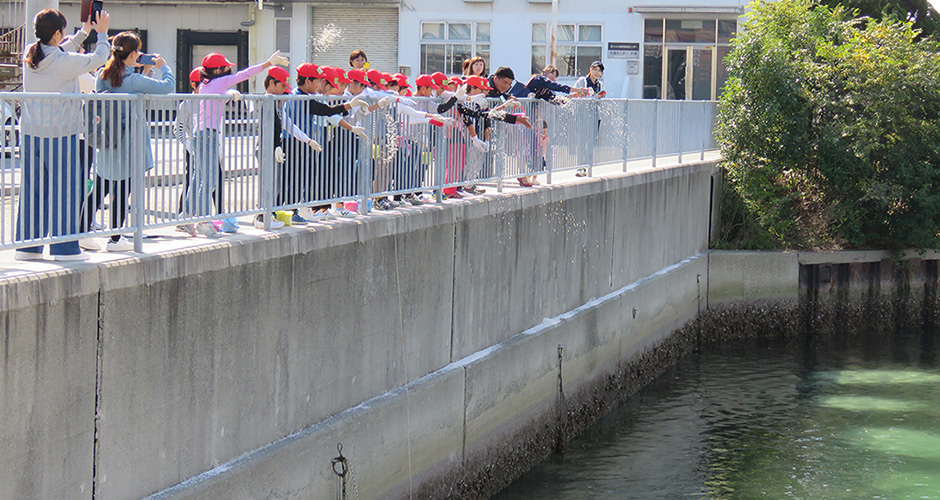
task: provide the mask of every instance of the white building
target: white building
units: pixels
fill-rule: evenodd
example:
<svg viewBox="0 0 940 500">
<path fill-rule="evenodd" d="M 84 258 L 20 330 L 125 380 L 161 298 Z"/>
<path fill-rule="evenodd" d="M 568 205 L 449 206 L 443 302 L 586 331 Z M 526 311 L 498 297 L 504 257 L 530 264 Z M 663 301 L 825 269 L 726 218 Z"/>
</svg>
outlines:
<svg viewBox="0 0 940 500">
<path fill-rule="evenodd" d="M 513 67 L 517 79 L 524 81 L 549 61 L 552 0 L 408 0 L 314 1 L 266 0 L 260 11 L 256 1 L 223 2 L 202 0 L 152 1 L 105 0 L 105 8 L 111 13 L 113 30 L 140 29 L 148 51 L 160 53 L 174 66 L 183 91 L 187 73 L 208 51 L 219 50 L 241 66 L 261 61 L 277 48 L 290 57 L 293 65 L 306 61 L 348 68 L 349 52 L 360 48 L 368 54 L 371 67 L 392 73 L 401 71 L 412 78 L 420 73 L 438 71 L 459 75 L 461 61 L 475 54 L 485 57 L 489 73 L 499 66 Z M 604 81 L 610 97 L 715 99 L 726 75 L 723 60 L 748 0 L 666 0 L 625 2 L 614 0 L 558 0 L 556 66 L 561 70 L 563 83 L 571 83 L 597 59 L 606 65 Z M 5 3 L 1 22 L 13 29 L 10 19 L 22 18 L 22 1 Z M 59 2 L 70 23 L 78 27 L 78 0 Z M 249 90 L 261 91 L 257 80 Z"/>
</svg>

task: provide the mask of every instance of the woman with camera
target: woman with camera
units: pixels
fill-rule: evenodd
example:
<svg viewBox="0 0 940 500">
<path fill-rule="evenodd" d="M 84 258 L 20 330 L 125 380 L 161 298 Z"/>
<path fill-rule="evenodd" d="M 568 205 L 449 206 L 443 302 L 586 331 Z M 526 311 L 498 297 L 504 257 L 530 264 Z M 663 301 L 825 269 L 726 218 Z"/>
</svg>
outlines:
<svg viewBox="0 0 940 500">
<path fill-rule="evenodd" d="M 129 101 L 104 101 L 102 118 L 106 120 L 116 119 L 109 130 L 97 130 L 92 133 L 108 133 L 110 141 L 101 141 L 95 155 L 95 166 L 96 176 L 93 189 L 86 200 L 83 222 L 86 228 L 92 225 L 95 214 L 102 203 L 105 195 L 110 195 L 110 219 L 112 229 L 122 227 L 127 216 L 128 202 L 131 186 L 132 164 L 130 137 L 131 112 Z M 111 45 L 111 55 L 104 67 L 96 74 L 96 93 L 149 94 L 169 94 L 175 89 L 175 81 L 172 71 L 159 54 L 140 54 L 141 40 L 135 32 L 125 31 L 114 36 Z M 129 251 L 134 247 L 129 240 L 121 235 L 112 235 L 106 246 L 107 251 Z M 150 141 L 149 127 L 144 127 L 143 143 L 146 156 L 144 170 L 152 169 L 154 164 Z M 100 248 L 94 241 L 82 240 L 82 248 L 96 250 Z M 146 75 L 152 67 L 161 73 L 160 78 L 153 78 Z M 143 67 L 143 73 L 134 72 L 137 67 Z"/>
<path fill-rule="evenodd" d="M 19 241 L 44 237 L 70 235 L 78 232 L 84 178 L 78 149 L 79 135 L 83 130 L 83 117 L 80 99 L 55 99 L 25 98 L 22 103 L 21 134 L 22 177 L 15 238 Z M 94 70 L 106 61 L 108 53 L 107 33 L 110 15 L 103 11 L 95 15 L 95 23 L 85 23 L 80 31 L 70 38 L 65 35 L 67 21 L 62 13 L 53 9 L 44 9 L 34 17 L 34 29 L 37 41 L 27 49 L 23 67 L 23 92 L 51 92 L 69 94 L 79 94 L 79 75 Z M 50 244 L 50 253 L 55 261 L 82 260 L 86 258 L 75 241 Z M 75 53 L 93 25 L 100 36 L 93 54 Z M 16 260 L 42 260 L 42 246 L 33 246 L 15 251 Z"/>
</svg>

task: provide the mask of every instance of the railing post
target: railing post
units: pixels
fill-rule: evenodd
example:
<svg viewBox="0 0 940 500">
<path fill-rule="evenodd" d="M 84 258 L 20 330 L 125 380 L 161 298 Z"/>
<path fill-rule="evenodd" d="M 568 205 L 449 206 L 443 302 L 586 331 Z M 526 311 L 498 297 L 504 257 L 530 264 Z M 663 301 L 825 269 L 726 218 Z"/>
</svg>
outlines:
<svg viewBox="0 0 940 500">
<path fill-rule="evenodd" d="M 446 164 L 448 157 L 448 153 L 446 150 L 446 135 L 448 131 L 448 126 L 446 125 L 437 129 L 434 142 L 434 153 L 432 157 L 436 186 L 434 190 L 434 195 L 436 203 L 443 203 L 443 188 L 445 180 L 445 174 Z"/>
<path fill-rule="evenodd" d="M 632 132 L 630 128 L 630 124 L 629 107 L 630 101 L 625 98 L 623 106 L 624 127 L 623 134 L 623 145 L 622 152 L 623 166 L 622 171 L 627 173 L 627 165 L 629 157 L 629 142 Z"/>
<path fill-rule="evenodd" d="M 700 156 L 700 161 L 704 161 L 706 148 L 707 138 L 711 133 L 711 127 L 708 126 L 709 122 L 708 117 L 708 112 L 710 105 L 711 101 L 702 101 L 703 106 L 702 117 L 703 122 L 702 137 L 702 146 Z"/>
<path fill-rule="evenodd" d="M 677 117 L 676 126 L 676 140 L 678 155 L 678 162 L 680 165 L 683 161 L 682 142 L 682 135 L 681 137 L 683 121 L 682 120 L 683 110 L 687 101 L 680 101 L 678 104 L 678 108 L 676 113 Z"/>
<path fill-rule="evenodd" d="M 505 149 L 508 141 L 504 140 L 509 132 L 507 123 L 502 122 L 497 124 L 496 129 L 502 131 L 491 136 L 490 143 L 491 146 L 488 152 L 484 154 L 484 162 L 489 155 L 489 160 L 495 165 L 497 180 L 497 192 L 503 192 L 503 178 L 506 173 L 506 167 L 507 155 Z M 498 150 L 499 148 L 503 148 L 503 155 L 501 159 Z"/>
<path fill-rule="evenodd" d="M 653 133 L 652 156 L 652 168 L 656 168 L 657 158 L 658 129 L 658 120 L 661 100 L 657 99 L 654 100 L 653 121 L 652 127 Z"/>
<path fill-rule="evenodd" d="M 548 120 L 549 124 L 549 141 L 546 150 L 546 184 L 552 184 L 553 159 L 553 152 L 555 143 L 557 139 L 556 116 L 557 111 L 556 106 L 547 106 L 546 108 L 544 101 L 539 101 L 537 105 L 549 110 L 550 115 Z"/>
<path fill-rule="evenodd" d="M 281 105 L 281 101 L 275 101 L 274 96 L 267 94 L 262 97 L 260 119 L 262 125 L 259 132 L 261 137 L 260 152 L 261 200 L 260 204 L 263 211 L 263 222 L 265 231 L 270 231 L 275 203 L 276 170 L 274 154 L 274 136 L 266 131 L 265 123 L 269 127 L 274 127 L 275 106 Z M 281 133 L 281 131 L 274 131 L 274 133 Z"/>
<path fill-rule="evenodd" d="M 130 102 L 132 121 L 127 126 L 131 126 L 130 145 L 133 172 L 132 177 L 133 181 L 131 189 L 131 195 L 134 202 L 132 206 L 132 217 L 135 228 L 133 243 L 134 253 L 142 253 L 143 228 L 145 224 L 144 217 L 145 202 L 144 197 L 144 184 L 146 172 L 146 164 L 147 156 L 145 148 L 150 148 L 150 144 L 144 144 L 146 135 L 145 128 L 150 126 L 150 122 L 145 114 L 145 96 L 138 95 Z"/>
<path fill-rule="evenodd" d="M 368 133 L 368 140 L 360 138 L 359 143 L 360 145 L 358 153 L 359 159 L 359 177 L 358 181 L 360 194 L 358 212 L 361 216 L 369 214 L 368 200 L 370 199 L 371 187 L 371 172 L 373 168 L 372 148 L 372 144 L 374 140 L 375 129 L 373 122 L 374 113 L 370 113 L 364 117 L 362 125 Z"/>
</svg>

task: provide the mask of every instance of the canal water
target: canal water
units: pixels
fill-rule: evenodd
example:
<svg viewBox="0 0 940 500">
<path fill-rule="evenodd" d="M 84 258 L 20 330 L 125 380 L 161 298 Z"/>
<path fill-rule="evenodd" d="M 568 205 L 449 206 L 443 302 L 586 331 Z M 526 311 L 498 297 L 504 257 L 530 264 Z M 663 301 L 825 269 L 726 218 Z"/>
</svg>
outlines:
<svg viewBox="0 0 940 500">
<path fill-rule="evenodd" d="M 712 346 L 688 358 L 647 387 L 494 497 L 498 500 L 579 500 L 601 498 L 632 499 L 665 499 L 688 498 L 733 499 L 777 498 L 782 499 L 940 499 L 940 368 L 933 336 L 918 333 L 862 334 L 829 341 L 806 339 L 784 343 L 752 340 Z"/>
</svg>

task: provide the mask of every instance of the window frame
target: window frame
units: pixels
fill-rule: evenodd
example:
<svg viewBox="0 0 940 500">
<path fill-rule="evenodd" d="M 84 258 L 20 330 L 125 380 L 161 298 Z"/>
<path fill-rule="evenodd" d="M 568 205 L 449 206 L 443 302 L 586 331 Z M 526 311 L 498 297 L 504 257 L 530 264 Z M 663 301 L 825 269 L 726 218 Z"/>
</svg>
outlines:
<svg viewBox="0 0 940 500">
<path fill-rule="evenodd" d="M 460 72 L 452 72 L 453 67 L 449 63 L 455 63 L 452 59 L 453 47 L 458 46 L 470 46 L 470 58 L 480 54 L 486 62 L 488 70 L 490 66 L 490 51 L 493 44 L 492 21 L 488 20 L 463 20 L 441 19 L 424 19 L 419 22 L 419 65 L 420 73 L 427 74 L 439 71 L 449 76 L 460 76 Z M 427 67 L 424 55 L 426 46 L 432 46 L 443 47 L 444 68 L 433 68 Z M 470 39 L 450 39 L 450 25 L 471 24 Z M 425 24 L 443 24 L 443 38 L 424 38 Z M 479 40 L 479 28 L 481 24 L 489 25 L 489 40 Z M 481 45 L 487 47 L 483 53 L 480 49 Z"/>
<path fill-rule="evenodd" d="M 558 78 L 573 81 L 582 75 L 578 75 L 578 68 L 583 65 L 587 67 L 595 60 L 603 60 L 604 50 L 604 36 L 605 28 L 604 23 L 592 22 L 559 22 L 557 26 L 573 26 L 573 40 L 569 41 L 557 40 L 556 45 L 557 49 L 570 47 L 574 54 L 574 74 L 566 74 L 568 64 L 558 64 L 559 74 Z M 532 73 L 539 74 L 544 67 L 549 64 L 549 59 L 551 48 L 550 22 L 532 22 L 530 26 L 530 61 Z M 580 41 L 582 26 L 586 27 L 599 28 L 600 34 L 600 39 L 596 41 Z M 536 25 L 545 26 L 545 42 L 538 42 L 534 40 L 533 32 Z M 544 50 L 544 62 L 540 67 L 536 67 L 535 56 L 536 46 Z M 581 48 L 594 48 L 599 50 L 599 56 L 578 56 Z M 583 62 L 578 59 L 582 57 L 590 58 L 592 60 Z"/>
</svg>

